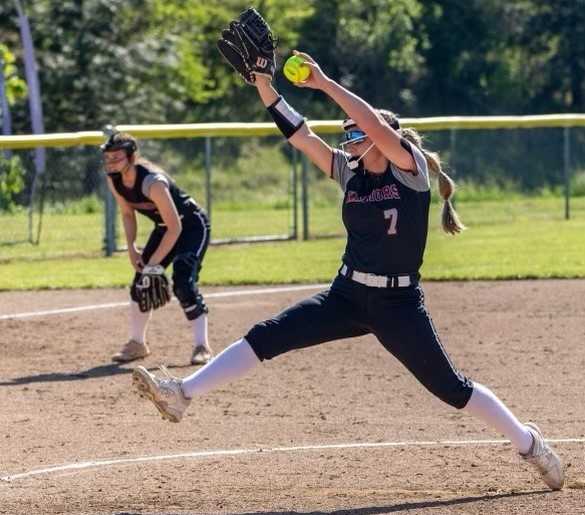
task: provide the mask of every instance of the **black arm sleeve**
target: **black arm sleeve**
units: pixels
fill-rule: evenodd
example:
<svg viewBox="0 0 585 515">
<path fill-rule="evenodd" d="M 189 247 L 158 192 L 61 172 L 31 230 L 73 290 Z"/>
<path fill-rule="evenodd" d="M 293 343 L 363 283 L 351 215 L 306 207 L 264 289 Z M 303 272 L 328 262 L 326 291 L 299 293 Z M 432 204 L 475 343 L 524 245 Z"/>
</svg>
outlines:
<svg viewBox="0 0 585 515">
<path fill-rule="evenodd" d="M 284 136 L 288 139 L 294 135 L 305 122 L 304 118 L 295 110 L 290 106 L 282 96 L 279 96 L 277 100 L 267 108 L 275 123 Z"/>
</svg>

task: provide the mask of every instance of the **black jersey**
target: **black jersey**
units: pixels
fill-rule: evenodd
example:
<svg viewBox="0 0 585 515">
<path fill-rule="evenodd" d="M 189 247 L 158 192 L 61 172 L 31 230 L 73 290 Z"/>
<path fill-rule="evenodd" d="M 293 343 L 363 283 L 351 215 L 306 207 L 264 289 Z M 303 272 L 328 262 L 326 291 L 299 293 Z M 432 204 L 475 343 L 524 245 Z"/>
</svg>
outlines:
<svg viewBox="0 0 585 515">
<path fill-rule="evenodd" d="M 405 141 L 403 145 L 408 148 L 413 156 L 417 169 L 417 174 L 403 171 L 391 163 L 383 174 L 374 174 L 361 170 L 351 171 L 343 152 L 334 150 L 332 164 L 332 178 L 339 182 L 344 192 L 342 216 L 348 237 L 343 259 L 343 263 L 353 270 L 380 275 L 389 276 L 405 274 L 417 274 L 422 264 L 427 235 L 430 198 L 430 187 L 426 159 L 419 149 Z"/>
<path fill-rule="evenodd" d="M 110 174 L 114 188 L 119 195 L 125 199 L 130 206 L 159 225 L 164 225 L 162 218 L 156 207 L 155 203 L 150 199 L 149 194 L 150 187 L 157 182 L 161 182 L 167 186 L 178 213 L 183 222 L 183 225 L 190 225 L 190 221 L 194 220 L 193 215 L 201 212 L 201 209 L 192 198 L 179 188 L 170 177 L 157 170 L 150 170 L 145 164 L 136 164 L 136 179 L 134 184 L 131 188 L 127 188 L 123 183 L 121 174 Z"/>
</svg>

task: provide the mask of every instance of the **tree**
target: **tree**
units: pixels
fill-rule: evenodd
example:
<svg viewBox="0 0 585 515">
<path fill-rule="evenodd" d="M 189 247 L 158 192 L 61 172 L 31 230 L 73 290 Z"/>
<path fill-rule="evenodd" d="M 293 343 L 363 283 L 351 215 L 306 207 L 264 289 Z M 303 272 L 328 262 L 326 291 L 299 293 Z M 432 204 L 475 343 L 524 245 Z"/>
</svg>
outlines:
<svg viewBox="0 0 585 515">
<path fill-rule="evenodd" d="M 511 21 L 504 14 L 503 3 L 498 0 L 433 0 L 424 3 L 420 30 L 426 33 L 428 38 L 421 50 L 426 61 L 426 75 L 416 89 L 422 112 L 437 115 L 499 114 L 509 112 L 517 112 L 522 100 L 522 88 L 515 74 L 517 59 L 513 49 L 509 49 L 509 33 Z"/>
<path fill-rule="evenodd" d="M 413 88 L 424 75 L 424 56 L 419 52 L 426 35 L 418 30 L 422 3 L 418 0 L 324 0 L 315 3 L 315 13 L 303 23 L 299 39 L 306 50 L 314 56 L 328 74 L 374 105 L 393 109 L 400 113 L 404 111 L 410 114 L 417 109 Z M 305 107 L 311 110 L 313 116 L 321 118 L 340 117 L 339 109 L 329 102 L 323 103 L 319 93 L 304 96 Z M 308 105 L 316 100 L 321 101 L 320 105 Z"/>
<path fill-rule="evenodd" d="M 4 117 L 9 115 L 4 109 L 20 100 L 26 98 L 27 90 L 25 81 L 19 77 L 15 64 L 15 57 L 6 45 L 0 43 L 0 73 L 2 73 L 2 81 L 3 86 L 2 93 L 6 98 L 0 98 L 0 127 L 5 121 Z M 15 199 L 22 191 L 24 187 L 24 171 L 19 157 L 15 156 L 11 156 L 9 152 L 0 153 L 0 212 L 13 210 L 15 203 Z"/>
<path fill-rule="evenodd" d="M 18 101 L 26 98 L 27 92 L 26 82 L 19 76 L 17 68 L 15 64 L 16 59 L 14 55 L 9 49 L 7 45 L 0 43 L 0 63 L 2 63 L 2 68 L 0 68 L 0 73 L 2 73 L 4 78 L 4 84 L 6 97 L 9 104 L 13 105 Z"/>
<path fill-rule="evenodd" d="M 254 91 L 242 81 L 223 59 L 216 48 L 216 42 L 221 32 L 236 15 L 247 7 L 250 2 L 231 0 L 203 3 L 198 0 L 188 0 L 181 2 L 169 2 L 165 0 L 152 0 L 153 15 L 149 22 L 147 32 L 157 38 L 166 38 L 172 41 L 173 64 L 168 69 L 177 88 L 188 102 L 187 109 L 183 114 L 187 121 L 242 121 L 258 118 L 263 111 Z M 312 13 L 311 1 L 307 0 L 264 0 L 256 5 L 259 10 L 268 21 L 279 42 L 278 51 L 279 56 L 286 56 L 297 42 L 299 23 Z"/>
<path fill-rule="evenodd" d="M 522 64 L 518 75 L 525 85 L 526 109 L 531 112 L 569 111 L 578 112 L 585 111 L 585 0 L 558 0 L 552 3 L 541 0 L 525 0 L 521 2 L 513 3 L 507 7 L 508 15 L 519 21 L 511 34 L 510 43 L 516 45 Z"/>
</svg>

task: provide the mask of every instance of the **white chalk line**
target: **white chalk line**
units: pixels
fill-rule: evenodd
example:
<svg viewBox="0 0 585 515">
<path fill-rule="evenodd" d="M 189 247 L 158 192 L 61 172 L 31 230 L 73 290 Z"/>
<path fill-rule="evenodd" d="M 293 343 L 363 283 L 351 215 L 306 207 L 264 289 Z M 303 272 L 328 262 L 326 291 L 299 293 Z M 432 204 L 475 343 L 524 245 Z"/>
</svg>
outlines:
<svg viewBox="0 0 585 515">
<path fill-rule="evenodd" d="M 221 456 L 229 456 L 322 450 L 377 448 L 400 447 L 423 447 L 485 445 L 501 445 L 510 444 L 509 440 L 444 440 L 440 441 L 416 441 L 361 443 L 334 444 L 268 448 L 214 450 L 166 455 L 145 456 L 134 458 L 122 458 L 102 459 L 32 470 L 24 472 L 0 477 L 0 481 L 7 483 L 17 480 L 35 476 L 52 474 L 60 472 L 73 471 L 118 465 L 182 459 L 197 459 Z M 104 309 L 108 309 L 127 306 L 129 301 L 121 302 L 98 304 L 39 311 L 0 315 L 0 320 L 29 318 Z M 207 293 L 205 298 L 218 298 L 279 293 L 320 289 L 327 288 L 329 284 L 307 285 Z M 551 443 L 585 443 L 585 438 L 563 438 L 561 439 L 547 439 Z"/>
<path fill-rule="evenodd" d="M 16 319 L 20 319 L 64 314 L 95 310 L 108 309 L 128 306 L 129 300 L 122 302 L 117 302 L 100 304 L 88 305 L 66 308 L 18 313 L 12 314 L 0 315 L 0 320 Z M 316 284 L 312 285 L 306 285 L 265 288 L 249 290 L 241 290 L 207 293 L 203 296 L 207 299 L 212 298 L 234 297 L 249 295 L 259 295 L 266 294 L 283 293 L 308 290 L 323 289 L 329 286 L 329 284 Z"/>
<path fill-rule="evenodd" d="M 396 447 L 429 447 L 452 446 L 458 447 L 473 445 L 500 445 L 509 444 L 510 440 L 440 440 L 438 441 L 411 441 L 389 442 L 331 444 L 286 447 L 242 449 L 225 449 L 164 455 L 146 456 L 131 458 L 122 458 L 102 459 L 32 470 L 24 472 L 0 477 L 0 481 L 9 482 L 34 476 L 51 474 L 59 472 L 80 470 L 126 464 L 131 464 L 182 459 L 197 459 L 221 456 L 231 456 L 273 453 L 278 453 L 348 449 L 381 448 Z M 560 444 L 569 443 L 585 443 L 585 438 L 560 438 L 558 439 L 546 439 L 550 443 Z"/>
</svg>

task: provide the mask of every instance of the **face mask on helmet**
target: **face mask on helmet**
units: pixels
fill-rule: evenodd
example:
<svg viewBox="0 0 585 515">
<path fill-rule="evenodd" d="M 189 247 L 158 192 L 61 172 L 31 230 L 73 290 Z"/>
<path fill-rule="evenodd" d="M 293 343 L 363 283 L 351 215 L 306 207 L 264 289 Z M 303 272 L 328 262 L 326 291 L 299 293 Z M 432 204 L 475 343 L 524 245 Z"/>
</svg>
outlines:
<svg viewBox="0 0 585 515">
<path fill-rule="evenodd" d="M 124 151 L 124 152 L 128 161 L 137 150 L 137 145 L 135 140 L 114 130 L 108 130 L 108 139 L 100 147 L 100 149 L 104 155 L 104 159 L 106 153 L 118 151 Z M 112 175 L 119 174 L 126 170 L 131 164 L 127 163 L 123 170 L 105 170 L 108 175 Z M 111 165 L 119 160 L 113 161 L 115 162 L 105 163 Z"/>
<path fill-rule="evenodd" d="M 344 134 L 340 143 L 339 147 L 344 154 L 348 166 L 351 170 L 355 170 L 360 166 L 360 162 L 367 153 L 374 147 L 373 142 L 360 156 L 352 156 L 346 149 L 347 145 L 358 144 L 366 140 L 367 138 L 367 134 L 357 127 L 356 123 L 351 119 L 346 119 L 343 123 Z"/>
</svg>

